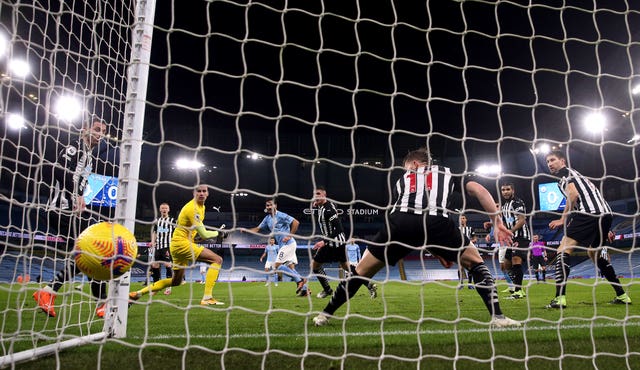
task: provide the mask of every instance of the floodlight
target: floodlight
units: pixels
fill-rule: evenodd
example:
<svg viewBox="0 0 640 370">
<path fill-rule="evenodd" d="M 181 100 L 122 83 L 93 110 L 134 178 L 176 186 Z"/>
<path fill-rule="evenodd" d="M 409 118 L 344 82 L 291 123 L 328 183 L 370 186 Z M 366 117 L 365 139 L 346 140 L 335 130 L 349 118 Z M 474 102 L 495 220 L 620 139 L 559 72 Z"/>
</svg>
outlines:
<svg viewBox="0 0 640 370">
<path fill-rule="evenodd" d="M 589 132 L 596 133 L 600 133 L 604 131 L 606 124 L 606 117 L 600 112 L 593 112 L 585 117 L 584 123 L 586 128 Z"/>
<path fill-rule="evenodd" d="M 488 175 L 493 175 L 501 173 L 501 166 L 497 164 L 484 164 L 477 167 L 476 170 L 479 174 Z"/>
<path fill-rule="evenodd" d="M 55 105 L 55 112 L 60 120 L 70 122 L 76 119 L 81 116 L 82 112 L 82 105 L 79 99 L 73 97 L 67 96 L 60 96 Z"/>
<path fill-rule="evenodd" d="M 176 165 L 177 169 L 198 169 L 204 166 L 205 165 L 196 160 L 192 160 L 186 159 L 182 158 L 184 159 L 179 159 L 176 161 Z"/>
<path fill-rule="evenodd" d="M 640 84 L 637 84 L 637 85 L 633 87 L 632 92 L 633 95 L 639 95 L 640 93 Z"/>
<path fill-rule="evenodd" d="M 30 67 L 28 63 L 26 61 L 18 59 L 14 59 L 9 61 L 8 66 L 9 72 L 10 70 L 11 75 L 21 78 L 23 78 L 27 77 L 30 72 Z"/>
<path fill-rule="evenodd" d="M 18 130 L 26 127 L 24 118 L 21 115 L 13 113 L 11 113 L 7 115 L 6 119 L 6 123 L 10 129 Z"/>
</svg>

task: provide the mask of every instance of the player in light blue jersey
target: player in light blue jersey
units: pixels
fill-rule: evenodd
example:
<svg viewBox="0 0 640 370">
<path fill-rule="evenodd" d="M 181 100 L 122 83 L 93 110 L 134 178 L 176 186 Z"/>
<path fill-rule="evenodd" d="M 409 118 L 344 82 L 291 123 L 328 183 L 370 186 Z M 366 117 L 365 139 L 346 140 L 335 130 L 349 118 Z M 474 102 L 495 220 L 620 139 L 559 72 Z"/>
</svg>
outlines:
<svg viewBox="0 0 640 370">
<path fill-rule="evenodd" d="M 273 268 L 283 272 L 292 278 L 297 284 L 296 294 L 300 296 L 306 296 L 312 293 L 307 286 L 307 279 L 301 277 L 299 273 L 294 269 L 298 262 L 296 253 L 297 245 L 296 241 L 293 237 L 299 226 L 299 221 L 293 217 L 283 212 L 277 211 L 277 199 L 271 198 L 266 200 L 264 212 L 268 214 L 258 226 L 247 230 L 254 233 L 262 231 L 268 231 L 273 237 L 280 248 Z"/>
<path fill-rule="evenodd" d="M 361 250 L 359 245 L 355 243 L 354 239 L 350 239 L 346 245 L 347 254 L 349 263 L 354 265 L 358 263 L 361 258 Z"/>
<path fill-rule="evenodd" d="M 359 245 L 355 243 L 354 239 L 352 238 L 345 244 L 348 261 L 349 264 L 355 267 L 361 259 L 361 249 Z M 377 296 L 377 283 L 376 285 L 372 279 L 367 285 L 367 289 L 369 290 L 370 298 L 375 299 Z M 347 271 L 347 275 L 349 275 L 351 271 Z"/>
<path fill-rule="evenodd" d="M 269 286 L 271 282 L 271 276 L 273 276 L 274 285 L 278 287 L 277 279 L 277 275 L 271 272 L 274 267 L 277 258 L 279 247 L 275 242 L 275 238 L 269 238 L 268 244 L 265 246 L 265 250 L 260 259 L 261 263 L 266 256 L 266 260 L 264 268 L 266 275 L 266 281 L 265 286 Z"/>
</svg>

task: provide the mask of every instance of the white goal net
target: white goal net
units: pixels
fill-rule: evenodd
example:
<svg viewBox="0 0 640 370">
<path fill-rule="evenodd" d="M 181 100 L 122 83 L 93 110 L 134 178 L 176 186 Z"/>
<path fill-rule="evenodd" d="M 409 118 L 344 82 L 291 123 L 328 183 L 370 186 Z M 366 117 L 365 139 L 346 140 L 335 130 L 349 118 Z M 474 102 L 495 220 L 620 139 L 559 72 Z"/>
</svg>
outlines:
<svg viewBox="0 0 640 370">
<path fill-rule="evenodd" d="M 380 368 L 640 368 L 640 329 L 638 276 L 638 122 L 640 39 L 640 2 L 629 0 L 617 3 L 566 1 L 249 1 L 216 0 L 162 1 L 0 1 L 0 112 L 1 116 L 0 171 L 0 368 L 33 358 L 36 365 L 61 367 Z M 385 266 L 373 276 L 369 291 L 364 287 L 333 314 L 327 326 L 316 327 L 313 320 L 331 300 L 311 265 L 324 229 L 311 205 L 316 188 L 324 188 L 335 206 L 356 263 L 379 231 L 395 227 L 389 220 L 405 154 L 426 146 L 436 163 L 449 167 L 455 177 L 483 185 L 502 207 L 510 202 L 501 190 L 507 183 L 526 207 L 514 216 L 503 212 L 506 224 L 523 216 L 530 233 L 543 242 L 546 259 L 533 259 L 527 250 L 518 274 L 503 273 L 483 207 L 462 191 L 445 208 L 457 225 L 463 212 L 484 264 L 495 279 L 501 310 L 522 326 L 497 329 L 478 291 L 482 289 L 455 267 L 445 268 L 430 251 L 416 248 L 396 266 Z M 567 164 L 592 182 L 611 207 L 613 236 L 604 255 L 599 243 L 595 265 L 582 245 L 562 259 L 570 269 L 562 308 L 545 308 L 556 294 L 556 254 L 566 227 L 548 228 L 551 222 L 560 218 L 566 201 L 546 163 L 546 154 L 557 149 L 566 155 Z M 80 274 L 58 286 L 49 312 L 33 296 L 49 286 L 72 256 L 65 240 L 99 220 L 114 220 L 135 231 L 140 253 L 129 275 L 109 285 L 108 295 L 96 300 L 90 282 Z M 167 206 L 174 226 L 198 184 L 209 185 L 203 213 L 206 229 L 224 231 L 203 245 L 219 259 L 173 261 L 174 266 L 186 264 L 183 283 L 172 279 L 159 254 L 162 208 Z M 56 193 L 54 171 L 76 171 L 62 168 L 57 155 L 97 119 L 106 123 L 106 136 L 90 149 L 94 162 L 87 169 L 86 211 L 79 226 L 65 227 L 49 204 Z M 297 262 L 293 272 L 265 268 L 269 238 L 285 245 L 280 234 L 260 227 L 273 199 L 283 215 L 278 224 L 294 226 Z M 347 275 L 337 261 L 324 263 L 327 282 L 334 292 Z M 509 292 L 513 276 L 522 280 L 520 297 Z M 108 301 L 104 320 L 96 309 Z M 83 350 L 60 350 L 84 343 Z M 134 294 L 127 308 L 128 289 Z"/>
</svg>

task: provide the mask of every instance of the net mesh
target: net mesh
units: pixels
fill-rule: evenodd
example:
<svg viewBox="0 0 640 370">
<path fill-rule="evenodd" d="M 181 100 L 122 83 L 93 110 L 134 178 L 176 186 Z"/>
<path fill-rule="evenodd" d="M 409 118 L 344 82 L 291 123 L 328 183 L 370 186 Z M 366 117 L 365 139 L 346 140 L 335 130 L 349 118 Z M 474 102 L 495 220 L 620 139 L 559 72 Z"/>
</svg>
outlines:
<svg viewBox="0 0 640 370">
<path fill-rule="evenodd" d="M 130 308 L 127 338 L 114 343 L 128 349 L 117 355 L 98 350 L 85 358 L 88 363 L 152 365 L 148 357 L 170 351 L 177 359 L 165 359 L 168 367 L 195 367 L 213 362 L 223 367 L 312 367 L 319 364 L 344 368 L 409 366 L 426 367 L 574 366 L 634 368 L 638 363 L 638 317 L 629 305 L 607 305 L 614 293 L 581 248 L 573 259 L 567 311 L 551 311 L 542 309 L 554 295 L 552 263 L 545 283 L 535 284 L 534 269 L 525 268 L 527 299 L 501 301 L 505 314 L 526 324 L 519 329 L 495 330 L 487 325 L 490 318 L 475 291 L 458 282 L 456 268 L 445 269 L 430 254 L 415 250 L 399 267 L 386 266 L 374 278 L 379 295 L 372 301 L 364 288 L 323 328 L 314 328 L 312 320 L 329 300 L 315 297 L 321 288 L 309 266 L 320 231 L 309 205 L 314 187 L 323 185 L 338 208 L 347 234 L 363 247 L 384 226 L 405 153 L 425 145 L 438 161 L 484 185 L 498 200 L 501 182 L 511 181 L 527 206 L 527 223 L 546 243 L 551 261 L 563 231 L 548 230 L 549 221 L 558 218 L 558 193 L 552 191 L 543 153 L 550 148 L 567 152 L 569 164 L 592 180 L 613 206 L 616 238 L 610 249 L 611 262 L 632 300 L 637 294 L 636 216 L 638 211 L 637 112 L 638 4 L 631 0 L 618 3 L 486 1 L 425 2 L 221 1 L 162 2 L 157 7 L 151 53 L 135 230 L 143 252 L 132 273 L 132 290 L 139 290 L 149 271 L 145 245 L 160 204 L 167 201 L 175 218 L 199 182 L 211 185 L 205 221 L 210 228 L 225 224 L 229 233 L 208 246 L 225 259 L 213 293 L 225 306 L 200 307 L 203 274 L 198 268 L 185 270 L 187 285 L 173 287 L 170 295 L 145 296 Z M 78 95 L 86 111 L 109 121 L 113 140 L 103 142 L 111 154 L 122 136 L 118 123 L 123 121 L 133 4 L 108 2 L 16 3 L 3 1 L 0 10 L 11 57 L 25 55 L 33 71 L 19 82 L 7 72 L 2 81 L 3 114 L 22 113 L 27 127 L 16 133 L 3 125 L 2 158 L 2 206 L 6 211 L 1 293 L 11 297 L 3 307 L 3 354 L 39 345 L 25 338 L 36 335 L 48 343 L 102 329 L 89 292 L 64 288 L 57 319 L 46 319 L 30 298 L 37 286 L 15 284 L 19 276 L 48 280 L 66 259 L 39 213 L 50 184 L 37 180 L 44 151 L 59 149 L 75 130 L 52 111 L 59 96 Z M 300 298 L 285 273 L 266 288 L 264 262 L 259 261 L 268 235 L 239 232 L 262 222 L 265 197 L 278 196 L 278 209 L 298 219 L 298 272 L 309 279 L 312 296 Z M 462 207 L 478 237 L 478 245 L 492 252 L 482 224 L 487 219 L 477 203 L 464 197 Z M 494 253 L 483 255 L 501 290 L 507 288 Z M 333 289 L 343 274 L 334 262 L 325 266 Z M 586 132 L 585 123 L 606 124 L 606 131 Z M 108 208 L 89 213 L 95 218 L 112 217 Z M 21 312 L 17 328 L 8 324 Z"/>
</svg>

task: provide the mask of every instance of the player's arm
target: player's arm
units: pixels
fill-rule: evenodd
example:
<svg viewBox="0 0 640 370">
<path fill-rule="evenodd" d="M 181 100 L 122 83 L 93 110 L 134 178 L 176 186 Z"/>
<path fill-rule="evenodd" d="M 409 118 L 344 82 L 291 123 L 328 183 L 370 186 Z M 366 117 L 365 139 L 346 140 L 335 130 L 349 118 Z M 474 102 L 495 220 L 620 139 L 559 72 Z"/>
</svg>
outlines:
<svg viewBox="0 0 640 370">
<path fill-rule="evenodd" d="M 265 257 L 267 253 L 267 250 L 268 246 L 269 245 L 265 246 L 265 250 L 261 256 L 259 260 L 261 263 Z"/>
<path fill-rule="evenodd" d="M 567 197 L 566 201 L 566 205 L 563 211 L 560 219 L 551 221 L 549 224 L 549 228 L 553 230 L 563 226 L 566 220 L 567 216 L 571 211 L 576 203 L 579 196 L 577 189 L 574 183 L 568 183 L 566 190 Z"/>
<path fill-rule="evenodd" d="M 150 244 L 151 246 L 155 246 L 157 238 L 156 227 L 156 225 L 154 224 L 151 229 L 151 239 Z"/>
<path fill-rule="evenodd" d="M 293 235 L 295 235 L 298 229 L 300 223 L 299 222 L 297 219 L 293 218 L 290 225 L 290 235 L 285 236 L 282 240 L 285 243 L 289 241 Z"/>
<path fill-rule="evenodd" d="M 477 199 L 489 217 L 494 227 L 494 237 L 497 242 L 502 243 L 511 244 L 511 238 L 513 235 L 504 225 L 501 218 L 496 210 L 495 202 L 491 194 L 480 184 L 474 181 L 468 181 L 465 186 L 466 192 Z"/>
<path fill-rule="evenodd" d="M 201 224 L 197 226 L 196 225 L 195 229 L 200 239 L 205 240 L 212 239 L 218 236 L 219 232 L 217 231 L 210 231 L 206 229 L 204 225 Z"/>
<path fill-rule="evenodd" d="M 513 227 L 512 227 L 511 231 L 514 232 L 522 228 L 526 221 L 526 219 L 524 215 L 522 214 L 518 214 L 517 216 L 517 220 Z"/>
</svg>

